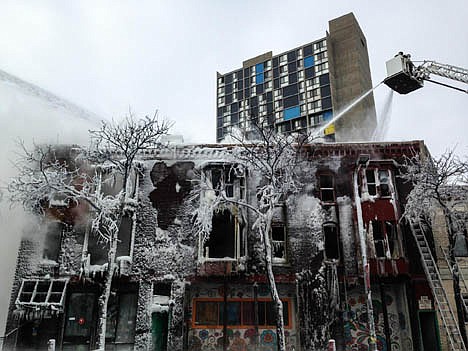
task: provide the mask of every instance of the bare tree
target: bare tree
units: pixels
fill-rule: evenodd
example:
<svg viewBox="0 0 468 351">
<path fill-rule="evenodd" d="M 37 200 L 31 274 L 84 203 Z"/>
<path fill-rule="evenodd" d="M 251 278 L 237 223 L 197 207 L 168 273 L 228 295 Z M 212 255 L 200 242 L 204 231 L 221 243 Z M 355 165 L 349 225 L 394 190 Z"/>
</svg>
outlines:
<svg viewBox="0 0 468 351">
<path fill-rule="evenodd" d="M 430 225 L 435 216 L 435 211 L 442 210 L 444 217 L 449 241 L 448 254 L 448 263 L 451 267 L 457 312 L 460 330 L 465 343 L 467 345 L 467 338 L 465 326 L 465 307 L 461 296 L 459 271 L 455 251 L 458 236 L 466 244 L 463 232 L 468 214 L 466 210 L 460 211 L 458 207 L 460 202 L 466 202 L 468 197 L 468 160 L 463 160 L 455 154 L 454 150 L 450 150 L 438 158 L 434 158 L 429 155 L 408 159 L 405 164 L 405 171 L 401 177 L 412 183 L 413 187 L 408 197 L 403 216 L 411 222 L 424 221 Z"/>
<path fill-rule="evenodd" d="M 256 219 L 252 226 L 253 231 L 257 232 L 262 245 L 266 274 L 277 316 L 276 323 L 277 342 L 279 351 L 286 351 L 284 328 L 283 305 L 277 289 L 273 268 L 271 233 L 275 210 L 282 206 L 289 195 L 297 193 L 301 188 L 301 183 L 299 179 L 300 168 L 303 161 L 304 144 L 308 140 L 308 136 L 301 135 L 296 137 L 277 134 L 273 128 L 253 124 L 255 134 L 257 141 L 246 141 L 245 134 L 236 129 L 231 135 L 232 141 L 237 145 L 233 148 L 230 160 L 235 167 L 243 166 L 251 175 L 259 178 L 259 183 L 255 191 L 256 203 L 248 202 L 246 198 L 234 198 L 226 195 L 226 184 L 222 181 L 217 184 L 213 184 L 202 175 L 201 194 L 200 204 L 196 216 L 196 224 L 199 232 L 207 241 L 212 229 L 212 214 L 227 205 L 238 207 L 252 212 Z M 207 197 L 206 192 L 210 193 Z"/>
<path fill-rule="evenodd" d="M 17 162 L 18 174 L 8 185 L 12 202 L 20 203 L 28 210 L 34 213 L 44 215 L 47 207 L 53 202 L 59 200 L 68 207 L 85 206 L 90 219 L 92 232 L 105 242 L 108 250 L 101 292 L 98 301 L 98 338 L 96 348 L 104 351 L 105 343 L 107 310 L 111 289 L 112 281 L 117 270 L 116 257 L 119 230 L 122 219 L 129 207 L 133 206 L 131 177 L 135 172 L 135 163 L 138 153 L 148 148 L 155 148 L 160 142 L 161 136 L 167 133 L 172 124 L 158 117 L 157 113 L 151 117 L 147 116 L 138 120 L 130 112 L 121 123 L 103 121 L 100 129 L 90 131 L 91 145 L 87 149 L 73 147 L 71 152 L 76 158 L 69 159 L 62 157 L 59 146 L 36 146 L 31 152 L 22 144 L 22 151 Z M 104 194 L 101 189 L 104 178 L 109 176 L 121 179 L 121 189 L 114 195 Z"/>
</svg>

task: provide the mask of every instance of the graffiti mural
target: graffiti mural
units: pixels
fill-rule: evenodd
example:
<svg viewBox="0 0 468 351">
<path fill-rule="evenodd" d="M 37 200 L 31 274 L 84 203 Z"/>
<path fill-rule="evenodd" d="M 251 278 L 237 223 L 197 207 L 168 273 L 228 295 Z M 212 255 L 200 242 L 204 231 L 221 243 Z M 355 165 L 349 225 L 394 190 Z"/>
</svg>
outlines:
<svg viewBox="0 0 468 351">
<path fill-rule="evenodd" d="M 384 285 L 383 290 L 385 306 L 383 304 L 379 286 L 372 286 L 373 296 L 373 308 L 377 338 L 378 351 L 413 351 L 408 309 L 406 303 L 406 294 L 404 285 L 396 284 L 394 285 Z M 366 299 L 363 291 L 355 290 L 350 291 L 347 301 L 348 309 L 344 314 L 345 323 L 344 328 L 345 342 L 347 351 L 368 351 L 369 331 L 367 327 L 367 314 Z M 385 324 L 390 332 L 391 348 L 388 349 L 385 334 Z M 384 319 L 384 308 L 386 309 L 388 319 Z"/>
</svg>

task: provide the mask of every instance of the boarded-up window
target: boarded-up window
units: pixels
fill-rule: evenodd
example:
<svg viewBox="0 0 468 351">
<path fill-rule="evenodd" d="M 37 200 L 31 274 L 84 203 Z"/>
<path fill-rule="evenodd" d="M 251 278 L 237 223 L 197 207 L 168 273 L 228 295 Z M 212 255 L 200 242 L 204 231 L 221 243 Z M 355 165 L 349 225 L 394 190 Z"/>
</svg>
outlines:
<svg viewBox="0 0 468 351">
<path fill-rule="evenodd" d="M 133 220 L 128 214 L 122 217 L 118 235 L 119 241 L 117 247 L 117 256 L 129 256 L 130 254 L 132 236 Z"/>
</svg>

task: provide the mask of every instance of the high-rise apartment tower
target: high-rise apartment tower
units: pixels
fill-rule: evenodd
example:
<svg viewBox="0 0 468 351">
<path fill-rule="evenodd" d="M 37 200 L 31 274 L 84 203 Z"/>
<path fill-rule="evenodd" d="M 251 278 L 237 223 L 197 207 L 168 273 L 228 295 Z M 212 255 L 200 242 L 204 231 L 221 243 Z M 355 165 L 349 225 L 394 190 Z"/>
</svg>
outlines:
<svg viewBox="0 0 468 351">
<path fill-rule="evenodd" d="M 276 55 L 270 51 L 243 62 L 242 67 L 225 74 L 217 73 L 217 142 L 221 141 L 230 131 L 233 126 L 249 132 L 252 120 L 263 126 L 274 126 L 278 132 L 310 132 L 327 122 L 354 100 L 372 88 L 366 39 L 354 15 L 350 13 L 329 21 L 329 30 L 324 37 Z M 323 139 L 329 141 L 355 141 L 370 140 L 377 124 L 373 94 L 370 95 L 322 132 Z"/>
</svg>

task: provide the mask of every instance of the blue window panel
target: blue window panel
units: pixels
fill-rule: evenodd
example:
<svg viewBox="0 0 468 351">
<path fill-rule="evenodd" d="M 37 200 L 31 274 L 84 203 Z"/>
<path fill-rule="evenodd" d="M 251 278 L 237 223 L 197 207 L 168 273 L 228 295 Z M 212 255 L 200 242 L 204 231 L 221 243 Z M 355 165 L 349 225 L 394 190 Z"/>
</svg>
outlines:
<svg viewBox="0 0 468 351">
<path fill-rule="evenodd" d="M 263 73 L 264 71 L 264 64 L 262 63 L 258 64 L 257 63 L 255 67 L 255 71 L 258 75 L 258 73 Z"/>
<path fill-rule="evenodd" d="M 325 111 L 323 114 L 323 119 L 324 121 L 328 121 L 332 119 L 333 117 L 333 112 L 331 111 Z"/>
<path fill-rule="evenodd" d="M 300 107 L 298 106 L 293 106 L 295 107 L 291 107 L 284 110 L 283 114 L 283 118 L 284 120 L 288 120 L 296 118 L 300 116 Z"/>
<path fill-rule="evenodd" d="M 309 56 L 304 58 L 304 67 L 306 68 L 314 66 L 314 58 L 313 56 Z"/>
<path fill-rule="evenodd" d="M 256 84 L 260 84 L 264 82 L 264 74 L 262 73 L 258 74 L 256 76 Z"/>
</svg>

